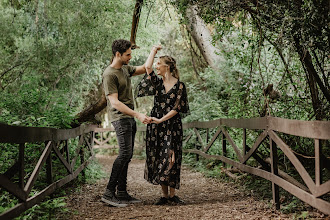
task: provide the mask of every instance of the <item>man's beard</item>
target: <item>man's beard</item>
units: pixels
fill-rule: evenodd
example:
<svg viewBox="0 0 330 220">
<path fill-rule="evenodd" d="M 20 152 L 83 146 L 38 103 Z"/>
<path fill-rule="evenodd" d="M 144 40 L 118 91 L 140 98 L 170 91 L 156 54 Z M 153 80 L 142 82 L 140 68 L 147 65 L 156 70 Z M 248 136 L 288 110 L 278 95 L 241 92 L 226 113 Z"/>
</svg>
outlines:
<svg viewBox="0 0 330 220">
<path fill-rule="evenodd" d="M 129 63 L 129 59 L 128 61 L 122 61 L 122 65 L 127 65 Z"/>
</svg>

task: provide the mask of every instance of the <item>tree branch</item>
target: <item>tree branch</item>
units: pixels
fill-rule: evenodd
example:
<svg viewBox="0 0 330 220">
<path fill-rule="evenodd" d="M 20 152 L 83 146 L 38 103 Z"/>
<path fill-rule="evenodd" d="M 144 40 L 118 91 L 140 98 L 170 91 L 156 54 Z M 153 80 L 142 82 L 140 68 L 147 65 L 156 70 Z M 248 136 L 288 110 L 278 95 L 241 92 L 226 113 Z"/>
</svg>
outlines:
<svg viewBox="0 0 330 220">
<path fill-rule="evenodd" d="M 303 48 L 300 44 L 299 38 L 295 37 L 295 45 L 299 56 L 302 63 L 306 68 L 307 71 L 315 80 L 320 89 L 327 100 L 329 103 L 330 101 L 330 94 L 329 90 L 326 89 L 320 78 L 313 65 L 311 56 L 308 50 Z"/>
<path fill-rule="evenodd" d="M 317 54 L 316 55 L 315 50 L 312 50 L 312 53 L 320 70 L 322 74 L 323 80 L 328 90 L 330 87 L 328 83 L 327 78 L 324 72 L 324 68 L 323 70 L 321 63 L 319 61 Z"/>
</svg>

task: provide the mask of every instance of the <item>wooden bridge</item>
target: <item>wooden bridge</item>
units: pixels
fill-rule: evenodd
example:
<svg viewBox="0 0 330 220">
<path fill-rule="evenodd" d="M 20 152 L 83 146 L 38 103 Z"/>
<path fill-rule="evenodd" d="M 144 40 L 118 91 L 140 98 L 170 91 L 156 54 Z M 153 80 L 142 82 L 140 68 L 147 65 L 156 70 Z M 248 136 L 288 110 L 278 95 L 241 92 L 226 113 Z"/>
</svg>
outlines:
<svg viewBox="0 0 330 220">
<path fill-rule="evenodd" d="M 213 121 L 184 123 L 185 135 L 184 144 L 189 145 L 192 137 L 196 135 L 196 142 L 193 149 L 184 150 L 191 153 L 210 159 L 222 160 L 224 166 L 228 164 L 241 170 L 261 177 L 268 180 L 272 183 L 273 200 L 276 208 L 280 208 L 279 195 L 279 186 L 301 200 L 318 209 L 324 213 L 330 215 L 330 203 L 323 198 L 330 193 L 330 180 L 322 182 L 323 169 L 329 170 L 329 159 L 322 154 L 322 143 L 330 139 L 330 122 L 324 121 L 301 121 L 270 117 L 243 119 L 218 119 Z M 0 142 L 2 146 L 11 145 L 18 149 L 18 159 L 0 175 L 0 186 L 18 199 L 17 205 L 0 214 L 0 219 L 10 219 L 20 215 L 24 211 L 36 204 L 65 184 L 77 177 L 80 172 L 84 175 L 84 169 L 94 157 L 93 147 L 94 142 L 101 146 L 106 144 L 109 140 L 99 139 L 104 135 L 98 135 L 100 138 L 95 138 L 96 133 L 113 132 L 113 129 L 103 129 L 90 125 L 68 130 L 11 126 L 0 123 Z M 286 134 L 304 138 L 313 139 L 313 146 L 307 146 L 314 150 L 315 173 L 311 174 L 307 171 L 288 144 L 284 141 Z M 23 163 L 28 160 L 25 155 L 26 147 L 30 144 L 34 144 L 35 148 L 41 149 L 41 154 L 28 178 L 25 172 L 27 164 Z M 295 179 L 278 168 L 278 155 L 281 151 L 287 157 L 301 177 L 302 181 Z M 258 152 L 261 143 L 269 147 L 269 164 Z M 56 157 L 66 170 L 66 174 L 59 174 L 57 170 L 52 170 L 52 166 Z M 215 150 L 218 154 L 209 154 L 217 139 L 221 142 L 221 148 Z M 239 145 L 234 142 L 233 136 L 242 138 Z M 260 164 L 248 165 L 252 157 Z M 34 187 L 39 189 L 35 194 L 30 193 Z M 138 132 L 145 132 L 145 127 L 139 127 Z M 40 190 L 40 185 L 47 186 Z M 205 141 L 201 138 L 206 134 Z M 213 135 L 209 141 L 209 134 Z"/>
</svg>

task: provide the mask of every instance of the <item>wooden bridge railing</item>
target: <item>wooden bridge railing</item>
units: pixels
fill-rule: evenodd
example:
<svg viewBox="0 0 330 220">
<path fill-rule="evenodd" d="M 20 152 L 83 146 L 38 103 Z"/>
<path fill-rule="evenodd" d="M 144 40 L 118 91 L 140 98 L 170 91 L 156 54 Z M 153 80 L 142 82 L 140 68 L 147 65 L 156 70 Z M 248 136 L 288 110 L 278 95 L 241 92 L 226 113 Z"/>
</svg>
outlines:
<svg viewBox="0 0 330 220">
<path fill-rule="evenodd" d="M 322 167 L 329 169 L 329 159 L 322 154 L 320 140 L 330 140 L 330 122 L 318 121 L 301 121 L 270 117 L 249 119 L 221 119 L 205 122 L 194 122 L 184 124 L 184 129 L 192 129 L 202 149 L 189 149 L 184 151 L 199 155 L 208 159 L 221 160 L 224 164 L 229 164 L 241 170 L 261 177 L 272 182 L 273 201 L 279 209 L 279 186 L 298 198 L 325 213 L 330 215 L 330 203 L 322 199 L 322 195 L 328 195 L 330 191 L 330 180 L 322 183 Z M 11 218 L 17 216 L 25 210 L 39 202 L 56 189 L 75 178 L 87 165 L 94 156 L 92 149 L 94 140 L 102 145 L 109 141 L 95 138 L 95 133 L 99 133 L 113 131 L 113 129 L 103 129 L 93 126 L 81 127 L 69 130 L 60 130 L 45 128 L 26 128 L 0 124 L 0 143 L 12 143 L 19 144 L 19 154 L 17 162 L 4 173 L 0 175 L 0 186 L 16 196 L 21 202 L 6 212 L 0 214 L 1 219 Z M 289 146 L 280 137 L 280 133 L 314 139 L 315 161 L 315 178 L 311 177 Z M 45 148 L 26 184 L 24 178 L 24 153 L 25 143 L 40 143 L 45 142 Z M 294 166 L 305 184 L 302 184 L 296 180 L 288 179 L 288 174 L 279 173 L 277 152 L 281 150 Z M 68 175 L 54 183 L 50 152 L 53 151 L 67 170 Z M 42 167 L 46 163 L 48 186 L 34 196 L 28 197 Z M 268 136 L 269 141 L 270 157 L 270 166 L 257 153 L 259 146 L 266 141 Z M 243 128 L 242 151 L 236 144 L 227 129 L 232 128 Z M 260 135 L 255 140 L 251 148 L 246 144 L 247 129 L 260 131 Z M 222 148 L 222 155 L 211 155 L 207 153 L 218 138 L 221 138 Z M 79 136 L 79 142 L 74 156 L 69 155 L 68 140 Z M 207 134 L 207 140 L 205 145 L 198 129 L 217 129 L 210 141 Z M 227 156 L 227 141 L 232 148 L 236 155 L 236 159 L 232 159 Z M 261 164 L 261 168 L 249 166 L 247 162 L 252 157 Z M 18 173 L 19 184 L 13 183 L 10 179 Z M 188 142 L 194 134 L 190 133 L 185 138 L 184 144 Z M 144 132 L 146 127 L 138 127 L 138 131 Z M 75 170 L 75 168 L 80 154 L 80 162 Z"/>
<path fill-rule="evenodd" d="M 185 150 L 185 152 L 193 153 L 208 159 L 212 159 L 221 160 L 224 165 L 229 164 L 245 172 L 250 173 L 268 180 L 272 182 L 273 201 L 277 208 L 280 208 L 279 195 L 279 186 L 301 200 L 329 215 L 330 215 L 330 203 L 320 198 L 324 195 L 329 194 L 330 190 L 330 179 L 326 182 L 322 183 L 322 168 L 330 169 L 330 161 L 322 153 L 320 140 L 330 140 L 330 122 L 320 121 L 305 121 L 293 120 L 271 117 L 262 117 L 264 118 L 242 119 L 218 119 L 213 121 L 185 123 L 183 126 L 185 130 L 192 129 L 193 131 L 185 137 L 184 146 L 195 133 L 198 148 Z M 314 139 L 315 163 L 315 174 L 311 176 L 291 149 L 280 136 L 285 134 Z M 282 151 L 295 168 L 303 181 L 303 184 L 278 168 L 278 150 Z M 261 158 L 257 153 L 258 149 L 262 143 L 266 142 L 268 137 L 269 142 L 268 145 L 270 152 L 270 165 L 266 162 L 265 158 Z M 241 150 L 235 142 L 227 130 L 233 128 L 243 129 L 242 144 Z M 208 152 L 218 138 L 221 139 L 221 149 L 222 155 L 210 155 Z M 256 130 L 260 133 L 253 143 L 251 149 L 247 144 L 247 130 Z M 202 136 L 199 131 L 201 129 L 217 129 L 210 141 L 207 133 L 206 141 L 204 142 Z M 253 158 L 260 164 L 260 168 L 247 165 L 249 158 Z M 236 156 L 235 160 L 227 156 L 227 149 L 231 146 Z M 105 132 L 114 131 L 113 129 L 97 129 L 97 132 Z M 110 139 L 102 140 L 94 140 L 100 144 L 104 144 Z M 146 127 L 139 127 L 138 131 L 145 131 Z M 312 176 L 315 176 L 313 180 Z"/>
<path fill-rule="evenodd" d="M 329 194 L 330 190 L 330 180 L 322 183 L 322 167 L 329 170 L 330 162 L 322 153 L 320 140 L 330 140 L 330 122 L 320 121 L 303 121 L 293 120 L 271 117 L 263 117 L 265 118 L 242 119 L 221 119 L 205 122 L 195 122 L 184 124 L 184 129 L 192 128 L 202 149 L 193 149 L 185 150 L 185 152 L 195 153 L 205 158 L 220 160 L 225 164 L 229 164 L 241 170 L 259 176 L 272 182 L 273 201 L 277 208 L 280 208 L 279 195 L 279 186 L 301 200 L 318 209 L 324 213 L 330 215 L 330 203 L 320 198 L 324 195 Z M 280 136 L 280 133 L 309 138 L 314 139 L 315 161 L 315 179 L 309 174 L 291 149 Z M 278 150 L 281 150 L 290 161 L 302 179 L 304 184 L 302 184 L 285 173 L 278 168 Z M 257 153 L 259 146 L 269 137 L 270 163 L 270 167 Z M 228 131 L 229 128 L 239 128 L 243 129 L 242 151 L 234 142 Z M 246 145 L 246 129 L 259 130 L 261 134 L 256 138 L 254 143 L 251 148 Z M 198 129 L 210 129 L 213 128 L 218 128 L 210 141 L 205 145 Z M 222 137 L 222 155 L 212 155 L 208 154 L 209 149 L 211 148 L 215 141 L 218 137 Z M 237 158 L 234 160 L 227 157 L 227 142 L 232 147 Z M 247 165 L 247 161 L 252 157 L 261 164 L 261 169 Z M 192 133 L 186 137 L 185 144 L 192 137 Z"/>
<path fill-rule="evenodd" d="M 65 130 L 48 128 L 18 127 L 0 124 L 0 148 L 3 152 L 4 144 L 15 144 L 19 150 L 18 157 L 15 163 L 4 172 L 0 174 L 0 187 L 6 190 L 18 199 L 18 204 L 6 211 L 0 214 L 0 219 L 10 219 L 18 216 L 23 212 L 44 199 L 58 188 L 69 182 L 77 177 L 80 172 L 84 173 L 84 169 L 95 156 L 92 149 L 94 138 L 94 130 L 97 126 L 81 126 L 77 128 Z M 25 153 L 26 144 L 36 144 L 36 149 L 44 148 L 29 178 L 26 180 L 25 169 L 28 164 L 24 162 L 28 159 Z M 54 160 L 53 154 L 57 157 L 67 172 L 64 177 L 57 179 L 61 175 L 58 170 L 52 170 L 52 164 Z M 75 153 L 70 155 L 70 151 L 72 152 L 70 141 L 78 138 L 78 143 L 74 151 Z M 46 170 L 46 181 L 37 178 L 44 167 Z M 32 196 L 30 194 L 37 182 L 39 192 Z M 40 190 L 40 182 L 48 185 Z M 18 173 L 18 184 L 13 179 Z"/>
</svg>

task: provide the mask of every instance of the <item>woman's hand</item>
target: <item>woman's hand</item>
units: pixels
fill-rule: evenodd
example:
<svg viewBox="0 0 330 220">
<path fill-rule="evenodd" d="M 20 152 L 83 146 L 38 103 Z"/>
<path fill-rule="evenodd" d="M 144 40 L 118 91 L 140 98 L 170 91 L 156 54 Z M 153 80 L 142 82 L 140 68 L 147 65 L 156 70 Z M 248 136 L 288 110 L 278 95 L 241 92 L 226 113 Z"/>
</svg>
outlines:
<svg viewBox="0 0 330 220">
<path fill-rule="evenodd" d="M 175 162 L 175 154 L 173 150 L 170 150 L 170 161 L 169 168 L 170 170 L 173 166 Z"/>
<path fill-rule="evenodd" d="M 157 53 L 158 50 L 162 49 L 162 46 L 160 45 L 156 46 L 153 46 L 149 55 L 144 65 L 145 67 L 145 71 L 146 69 L 147 74 L 149 74 L 153 71 L 152 68 L 154 58 Z"/>
<path fill-rule="evenodd" d="M 153 123 L 157 124 L 162 123 L 162 120 L 154 117 L 151 117 L 151 121 L 152 119 L 151 123 Z"/>
<path fill-rule="evenodd" d="M 158 51 L 162 49 L 162 46 L 160 45 L 156 45 L 158 46 L 154 45 L 152 48 L 152 50 L 156 52 L 157 54 L 157 50 Z"/>
<path fill-rule="evenodd" d="M 139 120 L 144 124 L 148 124 L 152 122 L 152 121 L 151 117 L 148 117 L 148 116 L 141 113 L 137 113 L 137 115 L 135 117 Z"/>
</svg>

